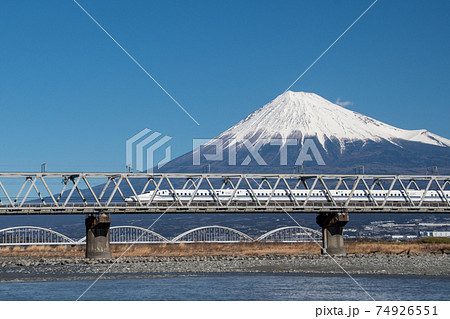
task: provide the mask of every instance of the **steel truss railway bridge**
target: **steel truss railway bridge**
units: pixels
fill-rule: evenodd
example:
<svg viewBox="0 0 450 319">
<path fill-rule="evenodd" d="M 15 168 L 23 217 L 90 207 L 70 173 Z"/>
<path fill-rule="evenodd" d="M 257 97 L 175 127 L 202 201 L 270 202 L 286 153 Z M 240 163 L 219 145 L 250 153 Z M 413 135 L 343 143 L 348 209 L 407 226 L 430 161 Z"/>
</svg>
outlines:
<svg viewBox="0 0 450 319">
<path fill-rule="evenodd" d="M 44 215 L 79 214 L 88 215 L 86 220 L 87 238 L 87 257 L 101 257 L 109 254 L 109 234 L 110 216 L 117 214 L 207 213 L 317 213 L 317 223 L 322 227 L 324 251 L 334 254 L 344 254 L 342 230 L 347 222 L 349 213 L 450 213 L 450 199 L 445 193 L 450 187 L 450 176 L 426 175 L 342 175 L 320 174 L 224 174 L 210 173 L 206 174 L 186 173 L 86 173 L 78 172 L 54 173 L 0 172 L 0 215 Z M 162 202 L 155 199 L 157 191 L 168 190 L 173 196 L 171 200 Z M 250 195 L 251 201 L 235 201 L 238 190 L 244 190 Z M 282 190 L 290 200 L 280 201 L 274 195 L 277 190 Z M 220 198 L 218 192 L 225 189 L 232 191 L 229 199 Z M 316 201 L 313 193 L 318 190 L 325 194 L 326 200 Z M 389 200 L 394 191 L 401 191 L 404 195 L 396 201 Z M 421 195 L 419 199 L 412 199 L 407 192 L 411 190 L 418 190 Z M 180 199 L 176 191 L 189 190 L 189 198 Z M 147 201 L 141 201 L 139 195 L 154 191 Z M 367 194 L 365 200 L 360 200 L 356 195 L 361 189 Z M 305 195 L 301 200 L 292 194 L 301 189 Z M 436 197 L 434 201 L 429 201 L 425 198 L 431 190 Z M 200 191 L 207 191 L 209 195 L 207 200 L 198 195 Z M 263 199 L 256 194 L 263 189 L 268 196 Z M 125 201 L 130 195 L 138 199 L 133 202 Z M 334 194 L 336 190 L 341 190 L 339 201 Z M 379 196 L 379 190 L 383 190 L 383 196 Z"/>
<path fill-rule="evenodd" d="M 339 212 L 430 213 L 450 213 L 450 198 L 444 196 L 444 190 L 450 187 L 450 176 L 404 175 L 328 175 L 286 174 L 185 174 L 175 173 L 159 174 L 137 173 L 0 173 L 0 215 L 47 214 L 89 214 L 102 213 L 111 214 L 164 213 L 248 213 L 261 212 L 318 213 Z M 125 198 L 142 194 L 152 190 L 188 189 L 194 190 L 189 201 L 183 201 L 175 194 L 173 201 L 164 203 L 154 200 L 154 196 L 146 202 L 137 201 L 133 203 L 125 203 Z M 400 202 L 389 202 L 388 198 L 393 190 L 435 190 L 441 194 L 442 201 L 431 203 L 425 201 L 425 193 L 419 201 L 413 201 L 407 196 Z M 233 189 L 234 195 L 238 189 L 244 189 L 253 195 L 254 200 L 247 202 L 238 202 L 231 199 L 226 201 L 220 200 L 217 194 L 217 189 Z M 272 193 L 263 203 L 256 195 L 259 189 L 283 189 L 289 194 L 292 200 L 288 202 L 278 202 Z M 316 202 L 312 195 L 314 190 L 323 190 L 328 198 L 328 202 Z M 369 195 L 370 201 L 363 202 L 355 200 L 355 190 L 365 190 Z M 209 190 L 214 201 L 200 201 L 197 193 L 200 190 Z M 345 201 L 336 201 L 331 190 L 347 190 Z M 292 190 L 304 189 L 307 195 L 305 200 L 299 201 L 292 194 Z M 373 192 L 378 189 L 387 190 L 384 197 L 375 196 Z"/>
</svg>

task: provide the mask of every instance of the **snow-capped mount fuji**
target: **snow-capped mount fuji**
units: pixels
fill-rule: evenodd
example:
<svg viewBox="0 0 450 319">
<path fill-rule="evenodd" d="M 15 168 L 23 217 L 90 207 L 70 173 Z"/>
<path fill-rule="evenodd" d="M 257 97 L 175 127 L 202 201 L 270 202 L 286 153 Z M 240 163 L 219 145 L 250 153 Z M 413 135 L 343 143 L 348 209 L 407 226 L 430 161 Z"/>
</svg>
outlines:
<svg viewBox="0 0 450 319">
<path fill-rule="evenodd" d="M 384 140 L 395 144 L 399 140 L 418 142 L 439 146 L 450 146 L 450 140 L 441 137 L 425 130 L 406 130 L 397 128 L 337 105 L 313 93 L 287 91 L 266 105 L 252 113 L 247 117 L 217 137 L 219 139 L 240 141 L 246 139 L 254 141 L 265 140 L 261 143 L 266 144 L 272 138 L 300 138 L 301 142 L 308 137 L 315 137 L 326 151 L 326 141 L 337 141 L 343 150 L 346 143 L 358 141 L 367 141 L 380 142 Z"/>
<path fill-rule="evenodd" d="M 211 172 L 227 172 L 292 173 L 295 166 L 301 165 L 305 173 L 353 173 L 356 166 L 364 166 L 366 173 L 381 174 L 385 173 L 394 174 L 412 173 L 425 174 L 427 167 L 437 166 L 440 173 L 450 173 L 450 140 L 439 136 L 424 129 L 416 130 L 407 130 L 395 127 L 335 104 L 313 93 L 287 91 L 280 95 L 204 145 L 195 152 L 190 152 L 173 160 L 160 170 L 165 171 L 183 171 L 201 172 L 204 165 L 209 164 Z M 281 158 L 287 155 L 287 161 Z M 301 158 L 302 150 L 305 151 Z"/>
</svg>

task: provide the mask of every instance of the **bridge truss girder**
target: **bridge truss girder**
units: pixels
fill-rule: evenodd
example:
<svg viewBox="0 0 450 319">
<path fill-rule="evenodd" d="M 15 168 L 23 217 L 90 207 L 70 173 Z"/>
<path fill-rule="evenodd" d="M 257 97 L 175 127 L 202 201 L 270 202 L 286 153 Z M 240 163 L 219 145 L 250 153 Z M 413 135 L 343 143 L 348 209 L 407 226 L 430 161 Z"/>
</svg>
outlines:
<svg viewBox="0 0 450 319">
<path fill-rule="evenodd" d="M 14 173 L 0 172 L 0 214 L 91 214 L 103 212 L 112 214 L 149 213 L 224 213 L 287 212 L 291 213 L 356 212 L 364 213 L 375 212 L 410 213 L 450 213 L 450 200 L 444 193 L 450 185 L 450 176 L 426 175 L 349 175 L 311 174 L 272 174 L 162 173 L 155 174 L 145 173 Z M 157 190 L 170 190 L 173 195 L 173 200 L 169 202 L 157 202 L 155 198 Z M 235 201 L 237 190 L 247 190 L 253 200 L 246 202 Z M 393 190 L 402 190 L 407 195 L 399 202 L 387 201 Z M 425 201 L 425 195 L 428 190 L 434 190 L 440 198 L 440 202 L 430 203 Z M 419 201 L 413 201 L 407 193 L 413 187 L 424 191 Z M 208 190 L 214 200 L 206 201 L 198 201 L 198 190 Z M 194 190 L 188 200 L 182 200 L 174 190 L 189 189 Z M 283 190 L 291 200 L 282 202 L 274 199 L 275 190 Z M 317 202 L 312 196 L 315 190 L 322 190 L 327 198 L 328 202 Z M 345 201 L 337 201 L 332 194 L 332 190 L 342 190 L 347 191 Z M 355 200 L 355 190 L 364 190 L 370 200 L 364 202 Z M 232 189 L 232 196 L 225 200 L 218 197 L 217 190 Z M 261 200 L 256 194 L 260 189 L 271 190 L 268 199 Z M 305 199 L 301 200 L 293 195 L 293 190 L 303 190 L 307 194 Z M 144 202 L 138 196 L 151 190 L 155 191 L 149 200 Z M 125 199 L 130 196 L 135 196 L 138 201 L 126 204 Z M 381 197 L 374 194 L 377 188 L 385 191 L 386 195 Z"/>
</svg>

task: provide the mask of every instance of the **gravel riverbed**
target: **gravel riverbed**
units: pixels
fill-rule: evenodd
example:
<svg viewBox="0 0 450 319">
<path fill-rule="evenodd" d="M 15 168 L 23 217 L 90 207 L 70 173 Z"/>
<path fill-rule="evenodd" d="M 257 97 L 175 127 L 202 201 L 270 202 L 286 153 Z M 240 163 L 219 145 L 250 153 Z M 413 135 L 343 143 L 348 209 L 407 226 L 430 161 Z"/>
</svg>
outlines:
<svg viewBox="0 0 450 319">
<path fill-rule="evenodd" d="M 449 264 L 450 258 L 448 254 L 428 254 L 406 255 L 376 254 L 372 255 L 349 255 L 345 257 L 333 257 L 316 255 L 258 256 L 220 256 L 198 257 L 131 257 L 116 259 L 105 259 L 93 260 L 81 258 L 77 259 L 61 258 L 44 258 L 0 257 L 0 282 L 13 281 L 31 281 L 72 280 L 96 278 L 101 274 L 106 272 L 103 278 L 137 278 L 167 275 L 192 275 L 208 273 L 276 273 L 333 274 L 343 274 L 344 270 L 351 274 L 422 275 L 450 275 Z"/>
</svg>

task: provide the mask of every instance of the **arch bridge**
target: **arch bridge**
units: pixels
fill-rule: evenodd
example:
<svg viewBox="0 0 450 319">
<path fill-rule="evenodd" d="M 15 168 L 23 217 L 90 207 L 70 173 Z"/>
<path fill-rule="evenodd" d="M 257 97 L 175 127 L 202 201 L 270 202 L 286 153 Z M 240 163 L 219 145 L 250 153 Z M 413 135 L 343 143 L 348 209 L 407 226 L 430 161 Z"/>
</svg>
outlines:
<svg viewBox="0 0 450 319">
<path fill-rule="evenodd" d="M 208 226 L 196 228 L 185 232 L 175 237 L 171 242 L 181 242 L 185 243 L 190 242 L 240 242 L 253 241 L 253 239 L 247 235 L 237 230 L 227 227 L 219 226 L 216 225 L 212 226 Z"/>
<path fill-rule="evenodd" d="M 110 228 L 110 243 L 113 244 L 139 243 L 166 243 L 170 242 L 168 239 L 161 235 L 150 230 L 141 227 L 133 226 L 114 226 Z M 84 237 L 77 242 L 80 244 L 86 244 L 86 237 Z"/>
<path fill-rule="evenodd" d="M 0 245 L 4 246 L 23 245 L 75 245 L 78 243 L 70 238 L 58 232 L 48 229 L 39 227 L 31 226 L 20 226 L 16 227 L 12 227 L 3 229 L 0 230 Z"/>
<path fill-rule="evenodd" d="M 193 243 L 197 242 L 220 243 L 255 242 L 305 242 L 318 241 L 322 240 L 320 232 L 306 227 L 292 226 L 284 227 L 272 230 L 255 239 L 242 232 L 232 228 L 214 225 L 195 228 L 182 233 L 170 240 L 159 234 L 145 228 L 134 226 L 115 226 L 110 228 L 110 244 L 124 244 L 137 243 L 141 244 L 162 243 Z M 32 226 L 20 226 L 0 229 L 0 246 L 29 245 L 86 245 L 86 236 L 78 240 L 69 238 L 65 235 L 50 229 Z"/>
<path fill-rule="evenodd" d="M 285 227 L 282 227 L 268 232 L 258 238 L 257 241 L 274 242 L 318 242 L 322 240 L 322 233 L 316 230 L 310 228 L 298 226 L 289 226 Z"/>
</svg>

